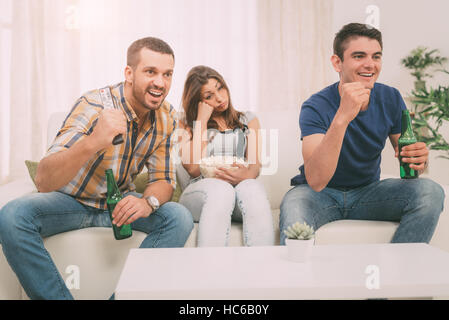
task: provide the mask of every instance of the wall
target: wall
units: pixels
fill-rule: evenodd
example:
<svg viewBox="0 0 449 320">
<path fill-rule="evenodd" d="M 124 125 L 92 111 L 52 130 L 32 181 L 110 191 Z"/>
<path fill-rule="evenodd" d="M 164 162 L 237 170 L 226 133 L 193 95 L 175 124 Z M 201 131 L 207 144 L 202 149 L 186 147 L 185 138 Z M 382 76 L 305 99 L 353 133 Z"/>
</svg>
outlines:
<svg viewBox="0 0 449 320">
<path fill-rule="evenodd" d="M 337 32 L 345 24 L 352 22 L 366 22 L 370 14 L 366 12 L 367 7 L 374 5 L 379 9 L 379 28 L 382 32 L 384 48 L 383 53 L 383 69 L 378 81 L 396 87 L 405 98 L 412 89 L 414 79 L 405 68 L 400 65 L 400 60 L 413 49 L 420 45 L 439 49 L 442 56 L 449 57 L 449 20 L 447 16 L 449 9 L 449 0 L 429 0 L 425 1 L 415 0 L 396 0 L 392 1 L 382 0 L 334 0 L 333 34 Z M 449 160 L 443 159 L 437 159 L 438 152 L 431 150 L 429 171 L 426 175 L 440 183 L 449 184 Z M 399 167 L 391 146 L 387 140 L 388 145 L 383 155 L 382 172 L 390 174 L 398 174 Z M 427 84 L 432 85 L 438 84 L 447 85 L 449 81 L 449 75 L 440 74 L 429 80 Z M 449 126 L 446 125 L 443 131 L 443 135 L 449 141 Z M 449 69 L 448 62 L 445 69 Z"/>
</svg>

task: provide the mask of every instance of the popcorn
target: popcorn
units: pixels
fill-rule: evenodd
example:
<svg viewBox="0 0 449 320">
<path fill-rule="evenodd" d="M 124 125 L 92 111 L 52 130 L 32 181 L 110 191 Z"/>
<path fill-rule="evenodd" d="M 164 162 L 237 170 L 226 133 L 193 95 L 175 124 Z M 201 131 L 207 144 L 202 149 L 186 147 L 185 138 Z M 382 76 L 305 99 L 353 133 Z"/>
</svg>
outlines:
<svg viewBox="0 0 449 320">
<path fill-rule="evenodd" d="M 200 171 L 203 177 L 208 178 L 215 178 L 215 171 L 217 167 L 227 168 L 233 170 L 237 169 L 239 168 L 231 165 L 235 164 L 239 164 L 243 165 L 247 167 L 248 165 L 243 158 L 238 158 L 234 156 L 213 156 L 201 159 L 200 164 Z"/>
</svg>

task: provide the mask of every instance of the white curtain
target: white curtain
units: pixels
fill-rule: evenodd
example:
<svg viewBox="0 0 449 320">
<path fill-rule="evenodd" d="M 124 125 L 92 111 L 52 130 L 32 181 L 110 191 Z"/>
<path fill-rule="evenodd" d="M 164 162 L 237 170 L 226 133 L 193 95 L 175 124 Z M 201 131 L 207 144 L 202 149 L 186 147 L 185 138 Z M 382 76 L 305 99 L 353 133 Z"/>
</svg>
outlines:
<svg viewBox="0 0 449 320">
<path fill-rule="evenodd" d="M 334 35 L 332 34 L 333 0 L 258 0 L 258 8 L 259 58 L 259 90 L 260 110 L 281 110 L 289 108 L 299 108 L 302 102 L 306 100 L 310 95 L 320 90 L 331 82 L 333 74 L 330 63 L 330 58 L 332 54 L 332 43 Z"/>
<path fill-rule="evenodd" d="M 175 72 L 171 90 L 167 99 L 179 110 L 184 81 L 187 73 L 193 66 L 201 64 L 213 67 L 223 75 L 230 89 L 233 102 L 237 109 L 254 111 L 298 106 L 298 101 L 327 82 L 326 73 L 329 54 L 325 46 L 330 44 L 331 0 L 74 0 L 0 0 L 0 183 L 27 175 L 24 160 L 40 160 L 46 151 L 46 123 L 50 114 L 56 111 L 69 111 L 76 99 L 86 91 L 122 81 L 127 49 L 132 41 L 147 36 L 161 37 L 171 45 L 175 53 Z"/>
</svg>

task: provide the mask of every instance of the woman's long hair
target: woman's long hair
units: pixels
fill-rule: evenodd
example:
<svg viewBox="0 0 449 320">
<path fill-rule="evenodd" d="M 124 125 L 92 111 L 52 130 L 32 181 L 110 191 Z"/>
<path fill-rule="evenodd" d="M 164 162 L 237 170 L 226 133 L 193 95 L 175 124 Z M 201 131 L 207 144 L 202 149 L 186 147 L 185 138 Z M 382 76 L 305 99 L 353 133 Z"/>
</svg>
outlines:
<svg viewBox="0 0 449 320">
<path fill-rule="evenodd" d="M 231 100 L 229 89 L 223 78 L 218 72 L 211 68 L 206 66 L 196 66 L 190 70 L 185 81 L 182 99 L 182 105 L 185 112 L 186 125 L 191 128 L 193 128 L 193 122 L 197 120 L 198 110 L 198 105 L 201 100 L 201 89 L 207 83 L 209 79 L 216 79 L 227 91 L 229 99 L 228 102 L 228 107 L 223 113 L 226 124 L 229 128 L 239 128 L 243 129 L 244 125 L 240 122 L 240 117 L 244 113 L 236 111 L 233 107 Z M 218 124 L 211 117 L 209 120 L 207 125 L 208 129 L 212 128 L 218 130 Z"/>
</svg>

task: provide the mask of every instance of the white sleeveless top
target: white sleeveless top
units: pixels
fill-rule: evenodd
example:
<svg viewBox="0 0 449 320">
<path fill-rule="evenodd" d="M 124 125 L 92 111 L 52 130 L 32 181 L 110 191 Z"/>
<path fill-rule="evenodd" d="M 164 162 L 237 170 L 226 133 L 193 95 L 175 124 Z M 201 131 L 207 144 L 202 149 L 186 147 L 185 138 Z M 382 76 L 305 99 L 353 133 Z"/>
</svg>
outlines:
<svg viewBox="0 0 449 320">
<path fill-rule="evenodd" d="M 246 151 L 247 143 L 248 127 L 248 123 L 255 118 L 255 114 L 251 112 L 245 112 L 240 118 L 240 120 L 244 126 L 243 130 L 242 128 L 229 129 L 224 131 L 220 131 L 216 129 L 207 129 L 208 142 L 206 153 L 207 157 L 214 156 L 232 156 L 244 159 Z"/>
</svg>

